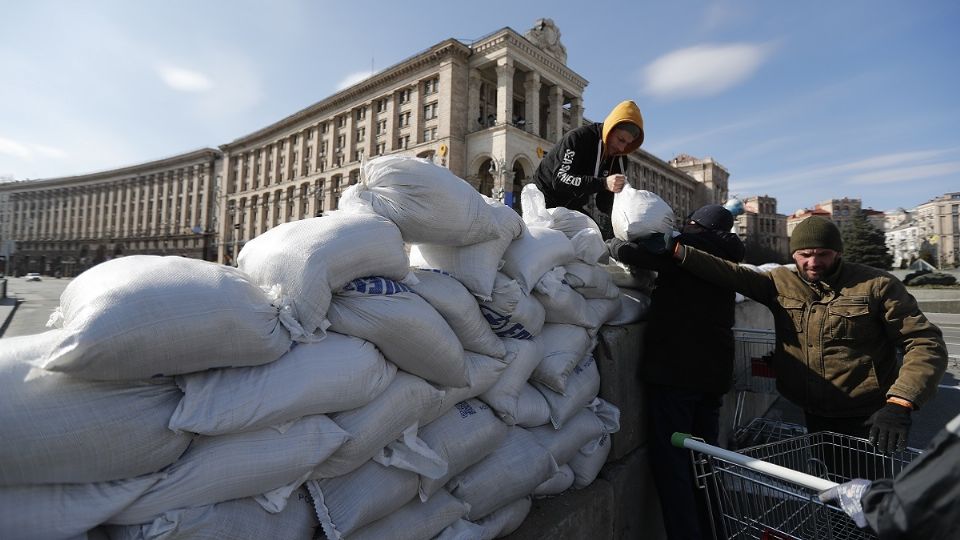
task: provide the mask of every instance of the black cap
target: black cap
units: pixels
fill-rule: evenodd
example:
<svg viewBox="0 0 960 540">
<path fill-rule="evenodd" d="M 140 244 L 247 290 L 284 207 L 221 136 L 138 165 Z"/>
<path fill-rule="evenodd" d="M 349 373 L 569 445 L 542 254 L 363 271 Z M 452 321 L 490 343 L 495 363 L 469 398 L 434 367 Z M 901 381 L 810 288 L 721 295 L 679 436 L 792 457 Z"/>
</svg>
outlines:
<svg viewBox="0 0 960 540">
<path fill-rule="evenodd" d="M 730 211 L 718 204 L 711 204 L 702 207 L 697 210 L 691 215 L 690 219 L 705 228 L 720 231 L 728 231 L 733 227 L 734 219 Z"/>
</svg>

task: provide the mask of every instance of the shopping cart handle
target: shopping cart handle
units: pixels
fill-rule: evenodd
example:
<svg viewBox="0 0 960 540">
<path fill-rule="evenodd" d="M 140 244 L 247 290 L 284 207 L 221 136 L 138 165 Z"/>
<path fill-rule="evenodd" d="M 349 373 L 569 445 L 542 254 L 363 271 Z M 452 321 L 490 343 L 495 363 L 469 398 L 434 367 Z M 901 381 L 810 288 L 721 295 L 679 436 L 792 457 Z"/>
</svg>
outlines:
<svg viewBox="0 0 960 540">
<path fill-rule="evenodd" d="M 692 434 L 678 432 L 674 432 L 671 437 L 671 444 L 676 447 L 680 448 L 684 448 L 684 441 L 689 438 L 693 438 Z"/>
<path fill-rule="evenodd" d="M 755 458 L 708 444 L 686 433 L 675 432 L 671 436 L 671 443 L 676 447 L 685 448 L 725 460 L 758 472 L 764 473 L 779 479 L 789 481 L 819 492 L 837 486 L 837 483 Z"/>
</svg>

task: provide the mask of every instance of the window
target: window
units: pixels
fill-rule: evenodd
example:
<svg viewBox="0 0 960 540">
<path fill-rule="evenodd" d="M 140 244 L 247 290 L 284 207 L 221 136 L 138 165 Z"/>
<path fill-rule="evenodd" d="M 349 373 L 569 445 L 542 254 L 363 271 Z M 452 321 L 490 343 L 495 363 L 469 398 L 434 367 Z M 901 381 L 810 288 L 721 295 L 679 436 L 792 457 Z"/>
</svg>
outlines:
<svg viewBox="0 0 960 540">
<path fill-rule="evenodd" d="M 423 111 L 424 119 L 427 120 L 433 119 L 437 117 L 438 104 L 437 102 L 433 102 L 424 106 Z"/>
<path fill-rule="evenodd" d="M 362 127 L 357 130 L 356 137 L 356 141 L 359 142 L 363 141 L 365 138 L 365 129 L 366 128 Z"/>
<path fill-rule="evenodd" d="M 341 128 L 345 126 L 345 116 L 341 116 L 337 118 L 337 128 Z"/>
<path fill-rule="evenodd" d="M 424 130 L 423 137 L 424 141 L 430 141 L 436 139 L 437 135 L 437 128 L 428 128 Z"/>
<path fill-rule="evenodd" d="M 404 112 L 399 115 L 398 119 L 398 123 L 400 127 L 405 127 L 410 125 L 410 112 Z"/>
<path fill-rule="evenodd" d="M 385 134 L 386 132 L 387 121 L 385 120 L 379 120 L 377 124 L 377 129 L 376 134 L 379 135 Z"/>
<path fill-rule="evenodd" d="M 344 146 L 345 142 L 345 136 L 343 135 L 338 135 L 337 140 L 336 148 L 339 150 L 340 149 Z"/>
<path fill-rule="evenodd" d="M 387 99 L 381 99 L 376 101 L 377 107 L 377 112 L 380 113 L 385 112 L 387 108 Z"/>
<path fill-rule="evenodd" d="M 328 125 L 327 122 L 323 122 L 322 124 L 321 122 L 320 129 L 321 133 L 327 133 L 328 129 Z"/>
<path fill-rule="evenodd" d="M 297 144 L 298 140 L 298 138 L 297 134 L 293 134 L 291 138 L 291 144 L 293 145 Z"/>
<path fill-rule="evenodd" d="M 439 82 L 439 77 L 434 77 L 434 78 L 424 81 L 424 94 L 430 94 L 438 92 Z"/>
<path fill-rule="evenodd" d="M 386 144 L 383 142 L 381 142 L 376 145 L 375 154 L 376 155 L 384 155 L 386 148 Z"/>
<path fill-rule="evenodd" d="M 364 150 L 361 148 L 354 151 L 353 160 L 355 162 L 363 160 Z"/>
<path fill-rule="evenodd" d="M 400 90 L 399 95 L 399 102 L 402 104 L 408 103 L 410 101 L 412 93 L 410 88 Z"/>
<path fill-rule="evenodd" d="M 361 120 L 365 119 L 367 110 L 367 106 L 365 106 L 358 108 L 355 112 L 355 116 L 357 121 L 359 122 Z"/>
<path fill-rule="evenodd" d="M 406 135 L 399 137 L 397 146 L 402 149 L 406 149 L 408 147 L 409 139 L 409 135 Z"/>
</svg>

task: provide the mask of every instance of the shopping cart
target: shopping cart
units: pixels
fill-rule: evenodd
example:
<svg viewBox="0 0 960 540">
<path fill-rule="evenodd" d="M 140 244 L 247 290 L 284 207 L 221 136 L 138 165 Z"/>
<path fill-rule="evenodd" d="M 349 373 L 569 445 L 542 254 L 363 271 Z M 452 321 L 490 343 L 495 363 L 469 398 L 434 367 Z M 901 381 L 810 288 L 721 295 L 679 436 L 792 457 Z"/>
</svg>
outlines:
<svg viewBox="0 0 960 540">
<path fill-rule="evenodd" d="M 775 376 L 770 363 L 770 358 L 775 351 L 776 339 L 774 330 L 758 329 L 734 328 L 735 348 L 734 375 L 733 387 L 737 397 L 732 423 L 733 443 L 738 448 L 772 442 L 805 434 L 806 430 L 804 426 L 769 418 L 754 418 L 745 423 L 743 417 L 747 393 L 777 395 Z"/>
<path fill-rule="evenodd" d="M 684 434 L 674 434 L 673 445 L 693 450 L 693 463 L 698 485 L 705 490 L 716 538 L 731 539 L 810 540 L 833 539 L 840 540 L 877 538 L 870 531 L 858 528 L 838 506 L 821 502 L 817 495 L 822 491 L 853 478 L 877 479 L 895 477 L 919 452 L 913 449 L 886 455 L 876 451 L 867 440 L 829 432 L 818 432 L 733 452 L 704 443 Z"/>
</svg>

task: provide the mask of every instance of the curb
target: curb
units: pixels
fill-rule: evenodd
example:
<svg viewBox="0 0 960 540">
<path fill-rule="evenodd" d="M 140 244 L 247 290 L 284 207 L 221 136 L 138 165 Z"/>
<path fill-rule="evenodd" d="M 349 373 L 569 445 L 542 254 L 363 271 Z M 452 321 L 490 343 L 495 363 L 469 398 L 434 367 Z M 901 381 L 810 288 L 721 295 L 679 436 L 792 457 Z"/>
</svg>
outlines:
<svg viewBox="0 0 960 540">
<path fill-rule="evenodd" d="M 0 325 L 0 337 L 4 337 L 3 336 L 18 307 L 20 303 L 20 299 L 13 299 L 14 301 L 11 308 L 8 312 L 5 318 Z"/>
</svg>

